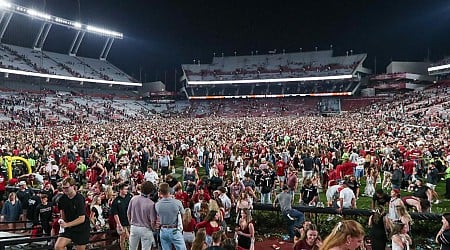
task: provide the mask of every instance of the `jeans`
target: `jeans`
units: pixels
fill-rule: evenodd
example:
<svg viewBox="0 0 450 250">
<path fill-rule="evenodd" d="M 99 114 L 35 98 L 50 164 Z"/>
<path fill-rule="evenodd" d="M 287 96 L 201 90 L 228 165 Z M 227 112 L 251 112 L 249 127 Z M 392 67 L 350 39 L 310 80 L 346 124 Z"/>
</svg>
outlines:
<svg viewBox="0 0 450 250">
<path fill-rule="evenodd" d="M 161 228 L 160 231 L 160 238 L 161 242 L 162 250 L 171 250 L 172 248 L 172 244 L 173 244 L 176 250 L 186 250 L 186 246 L 184 240 L 184 238 L 181 231 L 175 228 Z"/>
<path fill-rule="evenodd" d="M 142 249 L 151 249 L 154 242 L 153 232 L 152 232 L 151 228 L 143 227 L 142 227 L 131 225 L 130 229 L 129 248 L 131 250 L 138 250 L 139 240 L 141 241 Z"/>
<path fill-rule="evenodd" d="M 304 214 L 301 212 L 295 209 L 290 209 L 292 210 L 287 210 L 283 211 L 284 218 L 288 220 L 288 233 L 291 239 L 293 239 L 295 234 L 294 230 L 295 228 L 293 227 L 300 227 L 304 220 Z M 287 216 L 288 215 L 296 220 L 293 221 L 288 217 Z"/>
<path fill-rule="evenodd" d="M 270 204 L 271 202 L 271 194 L 270 192 L 268 193 L 261 193 L 261 203 L 264 204 Z"/>
</svg>

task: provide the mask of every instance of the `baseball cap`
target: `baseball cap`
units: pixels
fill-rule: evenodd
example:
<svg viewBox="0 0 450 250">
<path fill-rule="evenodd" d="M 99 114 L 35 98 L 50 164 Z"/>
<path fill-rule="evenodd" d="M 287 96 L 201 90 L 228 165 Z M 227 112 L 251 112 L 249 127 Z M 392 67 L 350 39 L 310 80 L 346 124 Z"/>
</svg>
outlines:
<svg viewBox="0 0 450 250">
<path fill-rule="evenodd" d="M 20 181 L 18 184 L 18 186 L 26 185 L 28 184 L 24 181 Z"/>
</svg>

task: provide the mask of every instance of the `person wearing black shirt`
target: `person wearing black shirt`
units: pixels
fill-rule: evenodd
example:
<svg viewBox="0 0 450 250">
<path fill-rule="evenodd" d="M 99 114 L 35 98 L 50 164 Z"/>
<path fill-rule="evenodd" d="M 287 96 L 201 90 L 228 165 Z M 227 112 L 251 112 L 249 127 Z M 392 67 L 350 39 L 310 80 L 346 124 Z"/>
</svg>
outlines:
<svg viewBox="0 0 450 250">
<path fill-rule="evenodd" d="M 89 241 L 90 231 L 90 227 L 89 218 L 86 214 L 85 203 L 84 197 L 76 191 L 76 183 L 74 179 L 70 177 L 68 177 L 62 181 L 62 186 L 64 194 L 59 200 L 58 205 L 61 215 L 61 220 L 59 221 L 60 227 L 65 230 L 59 236 L 55 244 L 55 250 L 64 250 L 72 241 L 78 250 L 84 250 Z"/>
<path fill-rule="evenodd" d="M 53 204 L 50 202 L 48 202 L 48 198 L 47 194 L 43 193 L 42 192 L 40 196 L 41 202 L 36 208 L 35 215 L 35 221 L 32 223 L 36 225 L 39 224 L 41 225 L 43 230 L 43 234 L 49 237 L 51 233 L 52 215 Z"/>
<path fill-rule="evenodd" d="M 413 196 L 407 196 L 402 198 L 403 203 L 411 207 L 415 207 L 419 213 L 425 211 L 430 208 L 432 195 L 431 193 L 431 189 L 423 184 L 423 182 L 421 179 L 417 179 L 414 187 L 412 187 L 413 192 Z"/>
<path fill-rule="evenodd" d="M 299 202 L 301 205 L 310 206 L 311 204 L 311 206 L 315 205 L 318 199 L 318 194 L 317 187 L 313 185 L 311 179 L 306 179 L 304 184 L 301 189 L 300 193 L 300 197 Z"/>
<path fill-rule="evenodd" d="M 377 189 L 375 193 L 372 198 L 371 208 L 374 209 L 379 206 L 384 207 L 388 205 L 391 197 L 388 194 L 384 193 L 383 189 Z"/>
<path fill-rule="evenodd" d="M 27 187 L 27 183 L 24 181 L 20 181 L 18 185 L 19 185 L 19 189 L 16 194 L 22 205 L 23 213 L 23 219 L 25 219 L 27 214 L 28 204 L 29 204 L 28 201 L 32 194 L 31 190 Z"/>
<path fill-rule="evenodd" d="M 41 201 L 40 197 L 36 194 L 32 193 L 32 194 L 31 198 L 30 196 L 27 202 L 28 206 L 28 211 L 26 216 L 27 220 L 32 222 L 27 222 L 27 228 L 30 228 L 32 225 L 36 220 L 36 215 L 37 207 L 41 202 Z"/>
<path fill-rule="evenodd" d="M 181 183 L 175 178 L 170 174 L 168 175 L 167 175 L 166 179 L 166 183 L 170 184 L 169 185 L 171 194 L 173 194 L 176 186 L 178 186 L 182 187 Z"/>
<path fill-rule="evenodd" d="M 116 225 L 117 232 L 120 236 L 120 245 L 121 249 L 125 249 L 125 244 L 124 244 L 126 240 L 129 236 L 129 230 L 130 224 L 127 216 L 127 212 L 128 206 L 132 197 L 132 195 L 128 192 L 129 186 L 124 183 L 118 185 L 119 190 L 119 194 L 113 201 L 111 207 L 111 214 L 113 214 Z"/>
</svg>

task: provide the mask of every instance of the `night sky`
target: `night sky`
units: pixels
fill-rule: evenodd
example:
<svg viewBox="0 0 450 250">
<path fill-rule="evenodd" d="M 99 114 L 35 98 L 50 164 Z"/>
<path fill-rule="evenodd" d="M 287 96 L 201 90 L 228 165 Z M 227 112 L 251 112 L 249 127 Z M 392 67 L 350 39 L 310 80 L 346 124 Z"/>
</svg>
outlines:
<svg viewBox="0 0 450 250">
<path fill-rule="evenodd" d="M 376 60 L 376 72 L 383 72 L 391 60 L 409 60 L 422 61 L 429 56 L 432 61 L 438 60 L 450 54 L 450 1 L 432 0 L 365 0 L 265 1 L 227 0 L 215 1 L 177 0 L 16 0 L 11 2 L 45 11 L 53 15 L 75 20 L 124 33 L 124 40 L 116 40 L 109 55 L 108 60 L 129 74 L 143 81 L 161 80 L 166 82 L 169 90 L 174 87 L 175 70 L 180 71 L 180 65 L 184 63 L 192 63 L 194 59 L 206 64 L 211 62 L 213 54 L 234 55 L 234 50 L 239 55 L 248 55 L 257 50 L 260 55 L 274 49 L 281 53 L 283 49 L 287 52 L 312 51 L 316 46 L 320 49 L 329 49 L 331 44 L 336 55 L 345 55 L 346 51 L 352 50 L 356 53 L 367 53 L 366 66 L 373 69 Z M 39 23 L 30 19 L 16 16 L 9 27 L 3 42 L 30 47 L 39 28 Z M 65 28 L 53 26 L 43 49 L 66 54 L 75 32 Z M 79 56 L 98 57 L 105 39 L 91 35 L 86 36 L 79 51 Z"/>
</svg>

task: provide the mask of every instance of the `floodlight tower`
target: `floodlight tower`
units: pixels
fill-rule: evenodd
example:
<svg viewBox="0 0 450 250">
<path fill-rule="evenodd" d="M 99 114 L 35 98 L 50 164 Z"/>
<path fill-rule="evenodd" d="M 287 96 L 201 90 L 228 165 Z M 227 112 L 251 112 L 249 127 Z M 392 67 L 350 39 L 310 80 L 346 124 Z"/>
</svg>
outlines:
<svg viewBox="0 0 450 250">
<path fill-rule="evenodd" d="M 34 41 L 33 46 L 33 50 L 41 51 L 52 26 L 55 25 L 63 26 L 76 31 L 74 38 L 69 49 L 68 54 L 75 57 L 86 32 L 107 38 L 99 57 L 100 60 L 106 60 L 113 43 L 115 39 L 123 39 L 123 34 L 118 32 L 90 25 L 89 25 L 55 16 L 32 9 L 11 3 L 5 0 L 0 0 L 0 9 L 1 13 L 0 20 L 0 43 L 14 13 L 43 21 L 39 31 Z"/>
</svg>

